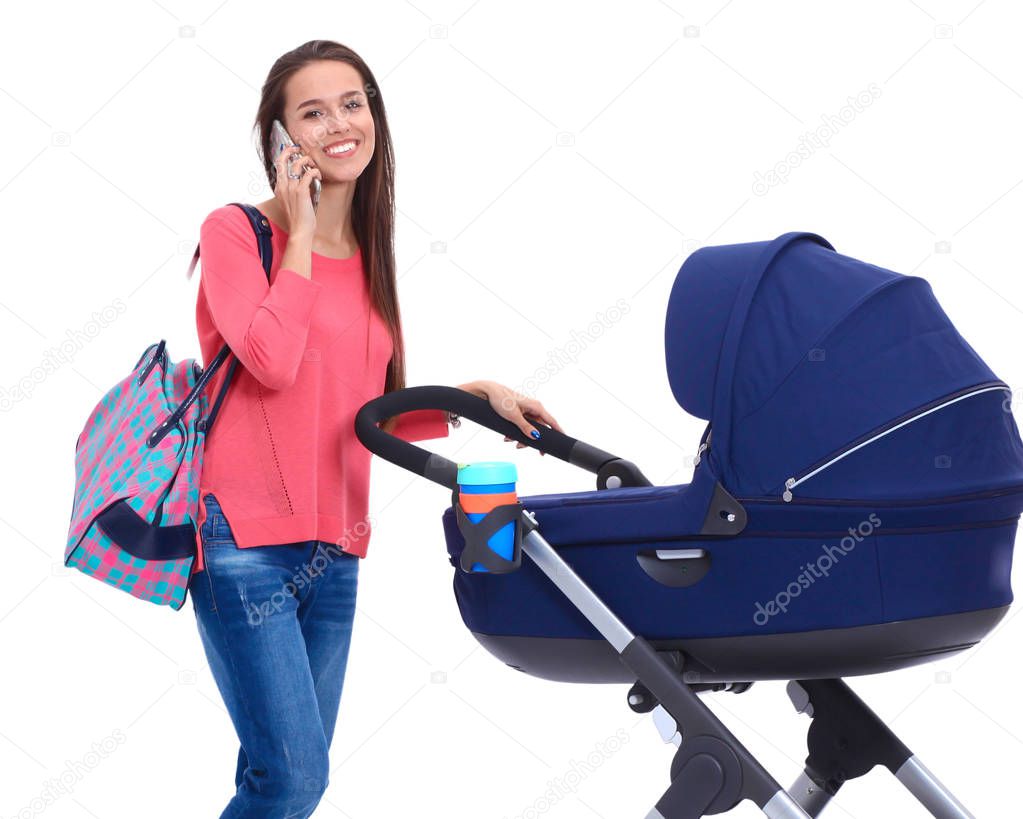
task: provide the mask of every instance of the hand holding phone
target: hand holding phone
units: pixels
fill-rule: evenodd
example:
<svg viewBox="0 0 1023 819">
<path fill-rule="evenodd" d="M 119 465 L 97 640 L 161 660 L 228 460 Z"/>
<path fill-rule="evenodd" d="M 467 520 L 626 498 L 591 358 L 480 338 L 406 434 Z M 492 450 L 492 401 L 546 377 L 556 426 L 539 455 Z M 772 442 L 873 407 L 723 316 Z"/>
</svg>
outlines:
<svg viewBox="0 0 1023 819">
<path fill-rule="evenodd" d="M 311 234 L 316 230 L 315 210 L 321 190 L 320 171 L 311 158 L 302 152 L 278 120 L 274 120 L 271 131 L 271 146 L 276 174 L 275 194 L 288 215 L 290 232 L 304 230 Z"/>
</svg>

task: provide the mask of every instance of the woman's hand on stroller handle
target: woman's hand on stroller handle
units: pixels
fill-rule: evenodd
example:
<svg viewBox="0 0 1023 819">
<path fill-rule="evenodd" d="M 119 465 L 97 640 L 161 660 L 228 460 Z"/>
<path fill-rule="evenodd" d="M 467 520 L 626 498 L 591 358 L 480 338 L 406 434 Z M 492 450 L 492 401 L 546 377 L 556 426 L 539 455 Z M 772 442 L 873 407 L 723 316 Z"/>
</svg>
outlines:
<svg viewBox="0 0 1023 819">
<path fill-rule="evenodd" d="M 486 399 L 499 415 L 517 426 L 523 435 L 537 439 L 542 438 L 542 433 L 529 419 L 536 419 L 563 433 L 561 426 L 537 399 L 527 397 L 508 387 L 491 380 L 477 380 L 458 387 L 479 397 Z M 516 441 L 516 448 L 524 448 L 527 444 Z M 507 442 L 514 440 L 506 434 L 503 439 Z M 544 451 L 540 449 L 540 455 L 546 455 Z"/>
<path fill-rule="evenodd" d="M 377 425 L 380 420 L 406 412 L 424 409 L 440 409 L 455 412 L 526 446 L 532 447 L 598 475 L 598 488 L 618 486 L 650 486 L 649 482 L 634 465 L 612 454 L 563 433 L 555 421 L 540 404 L 535 417 L 528 403 L 526 408 L 534 419 L 533 425 L 526 419 L 511 421 L 500 410 L 515 415 L 512 407 L 495 408 L 489 399 L 466 389 L 443 386 L 417 386 L 388 392 L 366 403 L 356 414 L 355 431 L 362 444 L 372 452 L 397 465 L 451 489 L 457 485 L 458 463 L 398 438 Z M 539 425 L 540 437 L 535 440 L 521 429 L 524 422 L 526 430 Z M 552 426 L 542 426 L 541 418 L 549 418 Z M 497 391 L 498 403 L 503 393 Z M 523 412 L 516 401 L 516 410 Z"/>
<path fill-rule="evenodd" d="M 524 421 L 527 429 L 533 426 L 526 418 L 512 422 L 501 412 L 515 414 L 512 408 L 494 407 L 489 400 L 471 391 L 447 386 L 431 385 L 427 386 L 408 386 L 403 390 L 395 390 L 365 403 L 355 416 L 355 434 L 364 447 L 374 454 L 450 489 L 457 485 L 458 464 L 442 455 L 421 448 L 391 435 L 376 423 L 391 416 L 422 409 L 443 409 L 474 421 L 506 437 L 595 473 L 600 473 L 612 462 L 620 463 L 621 458 L 566 435 L 541 405 L 533 421 L 541 431 L 538 440 L 531 437 L 521 428 Z M 552 425 L 543 426 L 540 417 L 550 418 Z M 487 393 L 478 384 L 473 388 Z M 499 405 L 501 392 L 497 391 Z"/>
</svg>

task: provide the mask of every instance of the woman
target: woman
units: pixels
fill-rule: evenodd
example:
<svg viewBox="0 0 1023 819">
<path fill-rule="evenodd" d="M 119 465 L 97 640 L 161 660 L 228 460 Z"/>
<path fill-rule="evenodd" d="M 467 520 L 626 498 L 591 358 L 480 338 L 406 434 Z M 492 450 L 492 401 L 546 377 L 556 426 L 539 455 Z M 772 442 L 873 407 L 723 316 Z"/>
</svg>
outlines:
<svg viewBox="0 0 1023 819">
<path fill-rule="evenodd" d="M 235 778 L 236 792 L 220 817 L 295 819 L 311 815 L 329 782 L 328 755 L 340 701 L 354 617 L 359 559 L 365 556 L 370 526 L 367 516 L 370 455 L 354 435 L 354 415 L 367 400 L 406 385 L 393 251 L 393 154 L 382 98 L 371 71 L 353 51 L 335 42 L 315 40 L 279 58 L 265 82 L 256 121 L 264 165 L 274 196 L 257 206 L 273 228 L 273 263 L 268 285 L 250 224 L 240 208 L 227 205 L 209 214 L 201 227 L 202 273 L 196 320 L 205 362 L 226 342 L 241 362 L 205 444 L 201 480 L 198 572 L 191 588 L 201 641 L 241 743 Z M 479 379 L 460 387 L 484 399 L 526 434 L 540 435 L 526 415 L 561 430 L 541 404 L 492 381 Z M 408 441 L 446 436 L 450 419 L 443 410 L 419 410 L 386 420 L 383 428 Z M 297 145 L 272 162 L 271 124 L 278 118 Z M 323 185 L 316 210 L 309 189 L 314 178 Z"/>
</svg>

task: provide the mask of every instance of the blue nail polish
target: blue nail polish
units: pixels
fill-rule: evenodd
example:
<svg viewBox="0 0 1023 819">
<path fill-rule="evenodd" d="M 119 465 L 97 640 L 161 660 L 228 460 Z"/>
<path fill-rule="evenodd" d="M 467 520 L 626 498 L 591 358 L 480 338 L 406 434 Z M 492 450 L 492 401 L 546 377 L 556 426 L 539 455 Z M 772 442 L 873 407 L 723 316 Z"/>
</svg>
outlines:
<svg viewBox="0 0 1023 819">
<path fill-rule="evenodd" d="M 540 432 L 534 429 L 530 432 L 531 436 L 535 439 L 538 439 L 540 436 Z"/>
</svg>

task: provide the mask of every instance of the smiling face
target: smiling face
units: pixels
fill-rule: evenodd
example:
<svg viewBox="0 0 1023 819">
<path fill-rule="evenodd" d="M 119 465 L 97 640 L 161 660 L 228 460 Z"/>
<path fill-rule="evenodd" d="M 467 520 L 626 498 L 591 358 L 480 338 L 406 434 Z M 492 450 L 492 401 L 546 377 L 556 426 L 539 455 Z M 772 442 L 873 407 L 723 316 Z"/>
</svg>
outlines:
<svg viewBox="0 0 1023 819">
<path fill-rule="evenodd" d="M 321 172 L 324 183 L 356 180 L 372 159 L 375 146 L 375 131 L 364 82 L 358 71 L 348 63 L 335 60 L 318 60 L 307 65 L 292 75 L 286 84 L 283 123 L 289 134 L 313 160 Z"/>
</svg>

